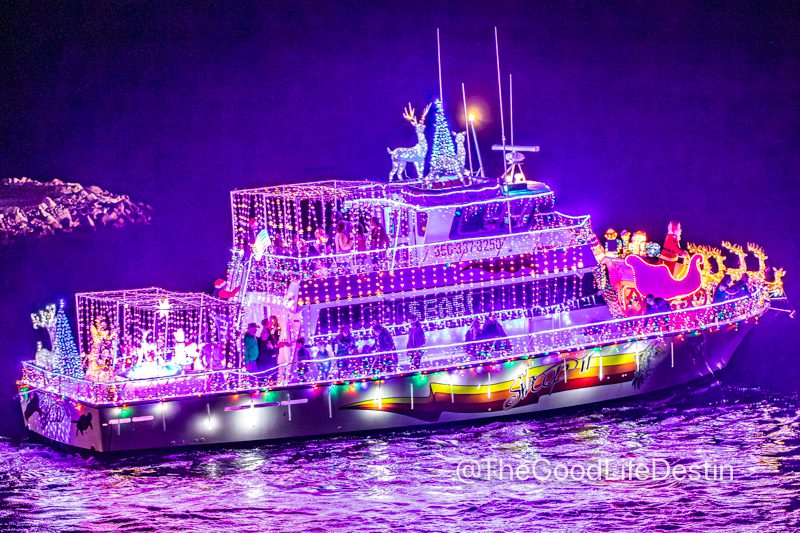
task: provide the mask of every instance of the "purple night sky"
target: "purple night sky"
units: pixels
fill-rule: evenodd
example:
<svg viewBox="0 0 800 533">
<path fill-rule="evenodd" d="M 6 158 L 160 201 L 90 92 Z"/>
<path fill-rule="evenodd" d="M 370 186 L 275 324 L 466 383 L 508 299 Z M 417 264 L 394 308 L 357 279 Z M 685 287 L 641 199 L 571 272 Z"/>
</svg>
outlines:
<svg viewBox="0 0 800 533">
<path fill-rule="evenodd" d="M 487 149 L 500 138 L 492 27 L 498 25 L 505 89 L 509 72 L 514 75 L 514 122 L 516 143 L 542 145 L 542 151 L 529 159 L 528 176 L 546 181 L 556 191 L 558 208 L 571 215 L 591 213 L 597 233 L 608 227 L 647 230 L 660 241 L 671 217 L 683 222 L 684 240 L 717 245 L 722 240 L 762 243 L 774 265 L 787 267 L 787 294 L 796 297 L 800 250 L 794 228 L 800 214 L 798 187 L 800 19 L 796 5 L 743 3 L 531 2 L 405 2 L 204 3 L 177 5 L 125 2 L 78 5 L 25 3 L 3 6 L 2 23 L 0 175 L 78 181 L 127 194 L 156 208 L 152 226 L 85 232 L 2 247 L 0 268 L 6 281 L 2 318 L 3 398 L 11 398 L 18 360 L 33 354 L 35 338 L 28 314 L 59 296 L 81 291 L 156 285 L 176 290 L 205 290 L 223 273 L 231 240 L 229 194 L 230 189 L 322 178 L 386 178 L 390 167 L 386 146 L 412 145 L 415 136 L 400 114 L 408 100 L 419 110 L 437 94 L 436 27 L 441 29 L 445 106 L 454 130 L 462 119 L 459 83 L 465 82 L 468 98 L 482 109 L 478 134 L 489 173 L 498 174 L 501 160 Z M 750 334 L 730 368 L 731 378 L 758 384 L 797 387 L 798 324 L 781 317 Z M 19 409 L 8 399 L 1 411 Z"/>
</svg>

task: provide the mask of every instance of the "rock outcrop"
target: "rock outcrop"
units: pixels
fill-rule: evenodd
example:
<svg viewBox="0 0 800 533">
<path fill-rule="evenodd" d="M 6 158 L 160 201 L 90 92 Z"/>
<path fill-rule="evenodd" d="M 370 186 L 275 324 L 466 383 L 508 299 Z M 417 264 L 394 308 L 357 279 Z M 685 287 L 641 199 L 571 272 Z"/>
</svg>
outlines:
<svg viewBox="0 0 800 533">
<path fill-rule="evenodd" d="M 142 203 L 132 201 L 128 195 L 116 195 L 96 186 L 85 187 L 77 183 L 67 183 L 57 179 L 47 182 L 42 182 L 23 177 L 21 178 L 7 178 L 0 181 L 0 241 L 8 242 L 19 237 L 52 235 L 58 232 L 69 231 L 79 226 L 107 226 L 119 227 L 132 223 L 148 223 L 151 219 L 152 208 Z"/>
</svg>

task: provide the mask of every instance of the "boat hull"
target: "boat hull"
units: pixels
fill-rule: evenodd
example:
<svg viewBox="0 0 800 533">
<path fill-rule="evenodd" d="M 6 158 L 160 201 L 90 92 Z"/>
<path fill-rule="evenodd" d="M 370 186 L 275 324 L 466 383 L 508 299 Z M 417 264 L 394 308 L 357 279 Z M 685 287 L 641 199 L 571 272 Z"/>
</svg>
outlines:
<svg viewBox="0 0 800 533">
<path fill-rule="evenodd" d="M 215 445 L 423 426 L 528 414 L 637 396 L 679 385 L 710 375 L 724 368 L 746 333 L 747 326 L 728 326 L 717 330 L 658 339 L 635 341 L 576 351 L 546 354 L 436 373 L 409 375 L 387 379 L 320 386 L 293 386 L 267 390 L 189 397 L 116 406 L 94 406 L 42 391 L 20 392 L 25 427 L 33 434 L 66 446 L 97 452 L 119 452 L 201 445 Z"/>
</svg>

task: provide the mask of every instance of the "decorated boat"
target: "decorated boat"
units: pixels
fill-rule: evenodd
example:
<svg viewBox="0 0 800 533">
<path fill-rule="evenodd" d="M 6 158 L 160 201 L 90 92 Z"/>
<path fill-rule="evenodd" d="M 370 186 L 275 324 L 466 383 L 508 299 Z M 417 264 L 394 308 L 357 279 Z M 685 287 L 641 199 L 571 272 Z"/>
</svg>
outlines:
<svg viewBox="0 0 800 533">
<path fill-rule="evenodd" d="M 435 102 L 431 121 L 428 106 L 419 117 L 409 106 L 404 116 L 416 128 L 417 145 L 390 150 L 392 170 L 388 181 L 322 181 L 232 191 L 232 248 L 226 276 L 216 282 L 214 294 L 178 293 L 156 288 L 76 294 L 77 340 L 73 335 L 63 301 L 32 316 L 35 327 L 47 329 L 51 343 L 39 346 L 34 359 L 23 362 L 18 386 L 24 422 L 30 433 L 62 445 L 98 452 L 116 452 L 184 446 L 235 443 L 402 428 L 515 416 L 642 395 L 712 375 L 725 367 L 745 334 L 783 296 L 782 270 L 767 267 L 765 251 L 755 244 L 683 245 L 680 225 L 673 222 L 663 246 L 639 232 L 607 230 L 601 239 L 593 232 L 590 217 L 565 215 L 556 210 L 554 193 L 545 183 L 529 179 L 523 168 L 526 153 L 538 151 L 538 147 L 502 146 L 504 171 L 498 178 L 486 178 L 482 169 L 472 170 L 468 132 L 451 133 L 440 101 Z M 748 271 L 747 255 L 757 259 L 758 270 Z"/>
</svg>

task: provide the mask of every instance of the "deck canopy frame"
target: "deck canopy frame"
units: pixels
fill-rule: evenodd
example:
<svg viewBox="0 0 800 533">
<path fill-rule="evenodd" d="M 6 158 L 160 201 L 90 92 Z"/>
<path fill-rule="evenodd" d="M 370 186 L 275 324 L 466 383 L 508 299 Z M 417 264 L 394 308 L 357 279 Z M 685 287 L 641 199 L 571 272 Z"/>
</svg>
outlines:
<svg viewBox="0 0 800 533">
<path fill-rule="evenodd" d="M 345 202 L 358 199 L 386 197 L 390 185 L 368 181 L 327 180 L 318 182 L 292 184 L 231 191 L 231 207 L 234 248 L 242 250 L 255 234 L 266 228 L 271 239 L 277 240 L 287 247 L 297 235 L 307 241 L 314 239 L 314 232 L 317 228 L 328 229 L 334 221 L 335 212 L 342 210 Z"/>
<path fill-rule="evenodd" d="M 226 355 L 226 366 L 236 368 L 241 365 L 239 319 L 240 307 L 235 303 L 224 301 L 202 293 L 168 291 L 161 288 L 152 287 L 135 289 L 84 293 L 76 294 L 79 350 L 83 353 L 91 351 L 92 337 L 91 329 L 98 317 L 106 317 L 110 332 L 114 334 L 117 349 L 121 354 L 139 349 L 149 332 L 148 340 L 154 343 L 160 351 L 169 352 L 181 338 L 177 330 L 183 330 L 184 343 L 202 345 L 213 344 Z"/>
</svg>

